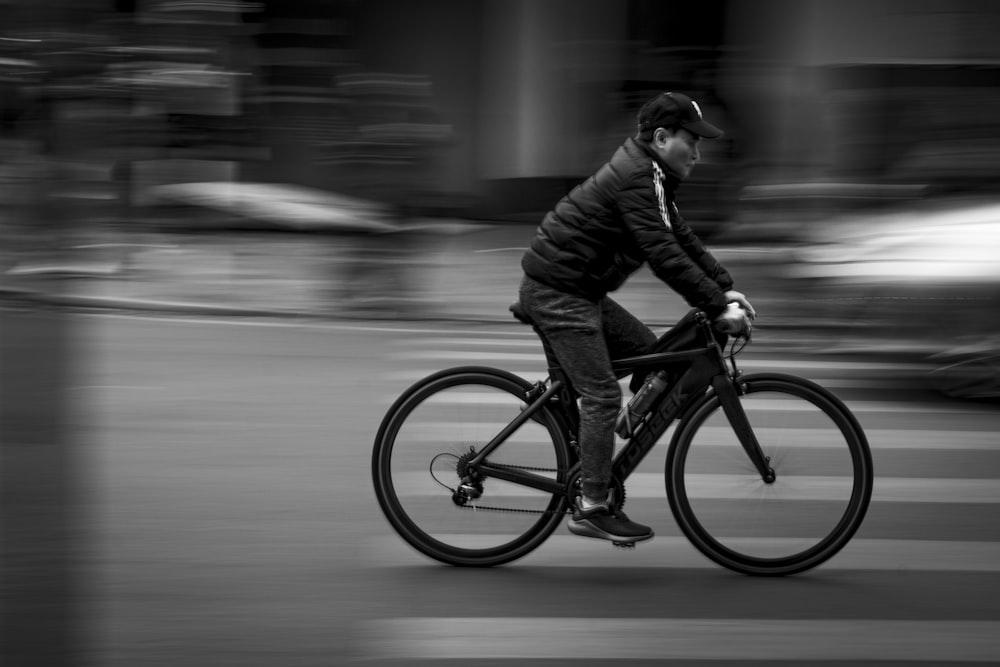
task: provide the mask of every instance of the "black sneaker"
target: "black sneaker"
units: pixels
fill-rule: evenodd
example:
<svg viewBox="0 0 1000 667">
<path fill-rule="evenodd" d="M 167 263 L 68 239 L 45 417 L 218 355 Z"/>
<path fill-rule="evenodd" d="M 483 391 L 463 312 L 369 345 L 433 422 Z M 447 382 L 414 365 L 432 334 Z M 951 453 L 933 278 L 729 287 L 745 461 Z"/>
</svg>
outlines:
<svg viewBox="0 0 1000 667">
<path fill-rule="evenodd" d="M 610 498 L 605 502 L 588 509 L 583 509 L 581 496 L 577 496 L 574 501 L 574 505 L 572 517 L 568 523 L 569 531 L 577 535 L 607 540 L 619 544 L 629 544 L 650 539 L 655 535 L 651 528 L 632 521 L 620 510 L 614 512 L 610 509 L 611 505 Z"/>
</svg>

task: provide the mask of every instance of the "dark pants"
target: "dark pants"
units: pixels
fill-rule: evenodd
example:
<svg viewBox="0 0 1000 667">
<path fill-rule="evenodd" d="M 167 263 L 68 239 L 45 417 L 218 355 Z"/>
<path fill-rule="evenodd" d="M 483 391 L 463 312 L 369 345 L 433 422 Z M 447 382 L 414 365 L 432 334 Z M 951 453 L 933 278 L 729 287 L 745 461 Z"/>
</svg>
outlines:
<svg viewBox="0 0 1000 667">
<path fill-rule="evenodd" d="M 545 337 L 580 398 L 580 427 L 578 438 L 581 453 L 582 485 L 584 495 L 595 500 L 602 499 L 607 495 L 614 449 L 614 425 L 621 406 L 621 388 L 611 366 L 611 359 L 644 353 L 656 340 L 655 333 L 610 297 L 595 302 L 553 289 L 525 276 L 520 284 L 520 303 Z"/>
</svg>

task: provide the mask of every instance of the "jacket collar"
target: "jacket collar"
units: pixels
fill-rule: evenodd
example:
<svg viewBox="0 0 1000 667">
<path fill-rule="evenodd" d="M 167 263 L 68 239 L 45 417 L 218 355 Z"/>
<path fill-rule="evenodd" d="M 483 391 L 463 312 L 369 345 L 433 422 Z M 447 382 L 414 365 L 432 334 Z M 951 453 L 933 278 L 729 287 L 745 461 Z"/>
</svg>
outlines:
<svg viewBox="0 0 1000 667">
<path fill-rule="evenodd" d="M 635 151 L 653 160 L 660 168 L 663 174 L 662 180 L 665 194 L 671 200 L 682 181 L 682 179 L 671 172 L 668 168 L 648 146 L 642 142 L 636 141 L 634 137 L 630 137 L 626 140 L 626 144 L 631 144 Z"/>
</svg>

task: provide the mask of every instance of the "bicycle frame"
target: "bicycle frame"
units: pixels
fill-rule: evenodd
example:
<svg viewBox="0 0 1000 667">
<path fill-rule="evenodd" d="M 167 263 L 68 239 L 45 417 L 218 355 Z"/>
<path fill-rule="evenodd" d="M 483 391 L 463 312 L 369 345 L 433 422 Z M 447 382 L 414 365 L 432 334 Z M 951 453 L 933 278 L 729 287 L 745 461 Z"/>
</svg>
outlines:
<svg viewBox="0 0 1000 667">
<path fill-rule="evenodd" d="M 622 483 L 632 474 L 675 420 L 680 417 L 711 388 L 718 397 L 724 413 L 748 456 L 764 482 L 773 484 L 775 475 L 761 449 L 739 399 L 741 392 L 738 373 L 727 365 L 722 349 L 715 339 L 707 316 L 700 312 L 695 319 L 703 345 L 693 349 L 644 355 L 619 359 L 612 362 L 613 369 L 620 377 L 640 371 L 652 371 L 682 362 L 689 366 L 684 374 L 659 402 L 650 415 L 613 459 L 612 476 Z M 514 432 L 545 407 L 552 407 L 553 399 L 558 399 L 557 410 L 564 422 L 558 426 L 569 428 L 571 439 L 575 441 L 578 421 L 573 414 L 567 414 L 570 405 L 575 409 L 576 395 L 560 368 L 554 364 L 550 369 L 550 382 L 547 388 L 539 382 L 526 398 L 530 401 L 526 408 L 475 455 L 469 463 L 483 475 L 555 494 L 566 493 L 565 483 L 523 470 L 491 465 L 487 459 Z M 710 382 L 700 382 L 685 401 L 678 395 L 686 377 L 695 373 L 711 373 Z"/>
</svg>

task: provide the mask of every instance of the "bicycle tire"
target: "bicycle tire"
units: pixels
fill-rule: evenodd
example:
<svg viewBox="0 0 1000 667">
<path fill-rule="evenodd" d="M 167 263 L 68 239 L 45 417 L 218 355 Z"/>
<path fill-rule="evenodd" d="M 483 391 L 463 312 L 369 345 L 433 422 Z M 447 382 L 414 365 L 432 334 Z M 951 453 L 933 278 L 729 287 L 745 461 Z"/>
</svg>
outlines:
<svg viewBox="0 0 1000 667">
<path fill-rule="evenodd" d="M 492 478 L 482 480 L 482 496 L 469 506 L 458 506 L 451 495 L 459 481 L 460 462 L 472 447 L 477 451 L 528 405 L 524 396 L 532 385 L 514 374 L 486 367 L 459 367 L 441 371 L 414 384 L 395 401 L 383 419 L 374 444 L 372 470 L 375 491 L 380 507 L 392 527 L 407 543 L 426 556 L 454 566 L 493 567 L 521 558 L 542 544 L 558 525 L 569 506 L 564 494 L 545 493 Z M 571 457 L 563 420 L 550 406 L 544 406 L 493 453 L 489 461 L 539 471 L 564 485 L 568 479 Z"/>
<path fill-rule="evenodd" d="M 744 377 L 745 392 L 740 398 L 756 436 L 776 473 L 774 484 L 766 484 L 753 467 L 724 416 L 719 398 L 711 391 L 688 408 L 680 420 L 668 452 L 665 470 L 669 505 L 683 533 L 702 554 L 723 567 L 752 576 L 784 576 L 812 569 L 836 555 L 859 529 L 869 506 L 874 482 L 872 458 L 864 431 L 846 405 L 830 392 L 809 380 L 784 374 L 755 374 Z M 720 468 L 730 464 L 737 466 L 730 472 Z"/>
</svg>

